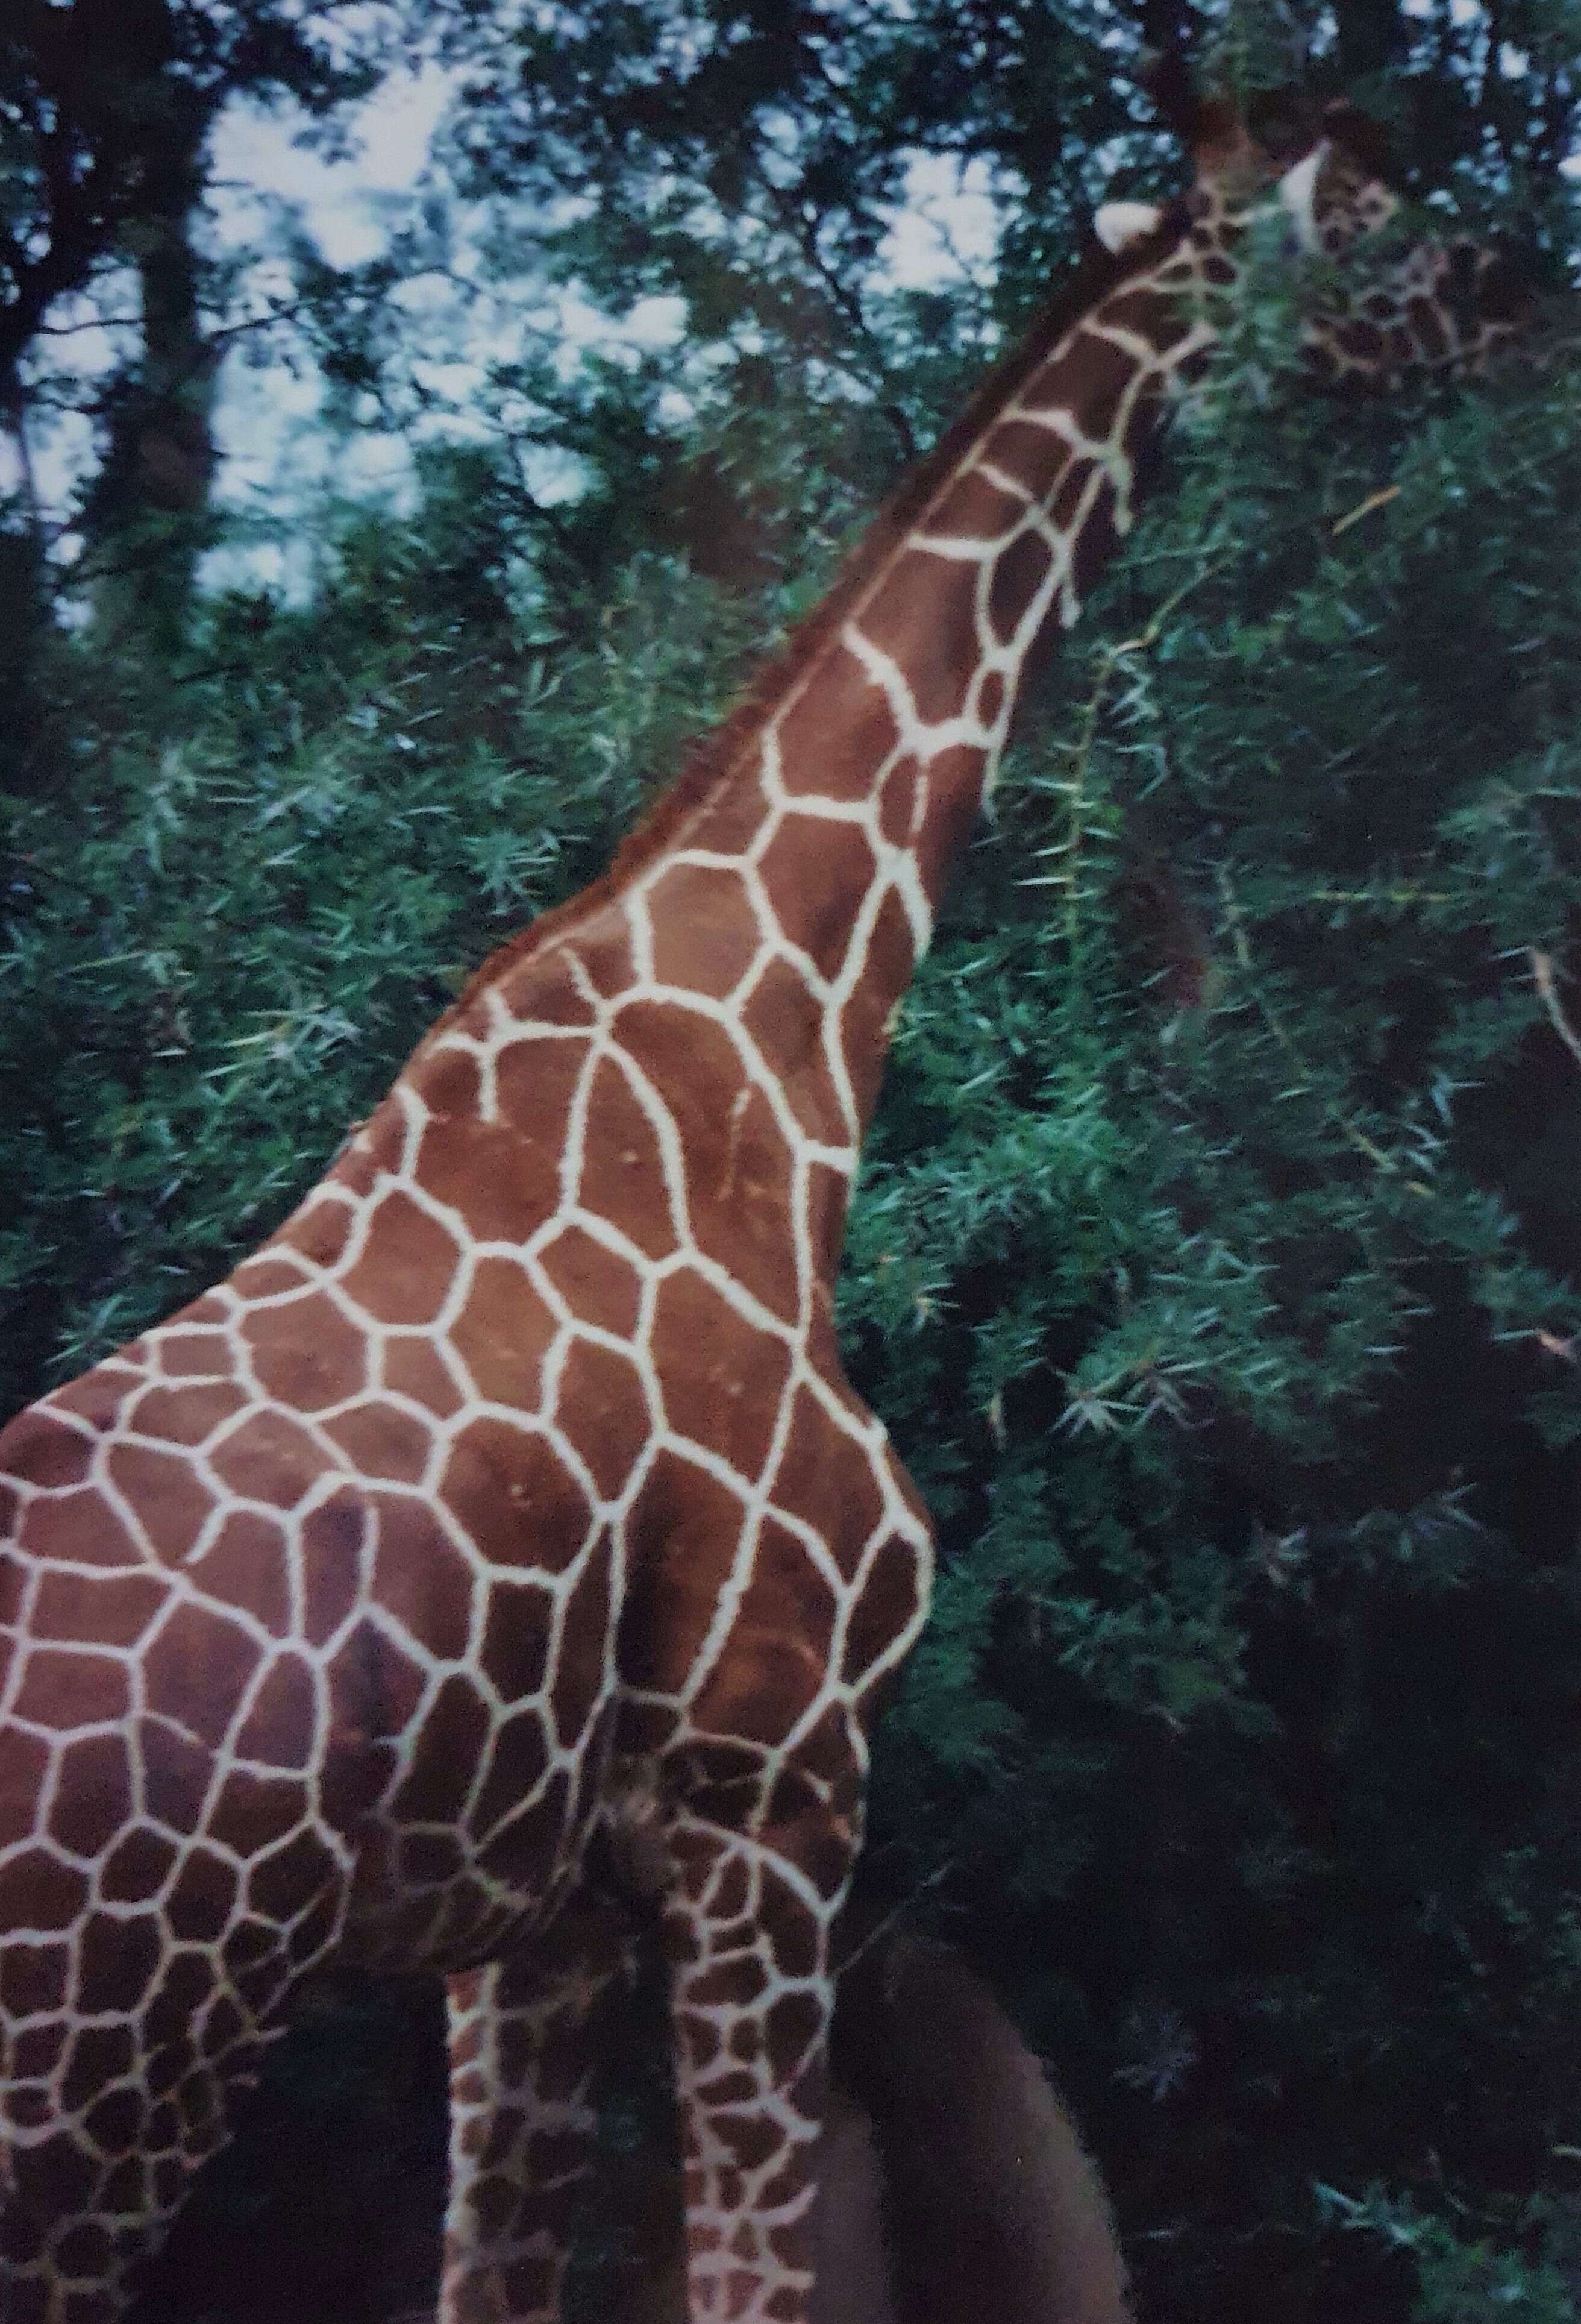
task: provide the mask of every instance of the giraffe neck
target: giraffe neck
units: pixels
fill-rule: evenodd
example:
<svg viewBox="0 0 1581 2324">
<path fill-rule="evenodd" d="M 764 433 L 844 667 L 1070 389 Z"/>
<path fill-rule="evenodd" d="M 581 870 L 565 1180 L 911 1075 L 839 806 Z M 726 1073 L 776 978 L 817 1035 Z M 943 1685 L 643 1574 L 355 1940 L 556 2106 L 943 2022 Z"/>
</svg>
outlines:
<svg viewBox="0 0 1581 2324">
<path fill-rule="evenodd" d="M 852 1169 L 881 1074 L 890 1018 L 929 939 L 943 884 L 994 774 L 1039 638 L 1071 623 L 1135 516 L 1141 456 L 1172 385 L 1197 364 L 1214 337 L 1198 293 L 1231 277 L 1218 230 L 1190 223 L 1183 208 L 1129 262 L 1108 262 L 1099 289 L 1044 318 L 876 526 L 800 637 L 621 854 L 611 877 L 541 923 L 480 973 L 513 1016 L 528 1015 L 548 953 L 579 957 L 601 992 L 694 994 L 740 1025 L 762 1069 L 796 1093 L 823 1150 Z"/>
</svg>

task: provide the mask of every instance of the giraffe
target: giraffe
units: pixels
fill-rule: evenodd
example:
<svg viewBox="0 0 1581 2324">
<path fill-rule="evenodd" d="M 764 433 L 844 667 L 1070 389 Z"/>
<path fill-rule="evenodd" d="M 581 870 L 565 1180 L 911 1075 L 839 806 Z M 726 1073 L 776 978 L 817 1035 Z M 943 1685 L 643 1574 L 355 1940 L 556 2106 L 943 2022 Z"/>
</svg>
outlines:
<svg viewBox="0 0 1581 2324">
<path fill-rule="evenodd" d="M 692 2324 L 807 2324 L 813 2149 L 823 2105 L 832 1930 L 859 1843 L 870 1721 L 925 1618 L 932 1554 L 928 1519 L 884 1432 L 843 1375 L 831 1304 L 851 1182 L 896 1008 L 1003 744 L 1036 641 L 1071 624 L 1137 506 L 1140 456 L 1168 396 L 1204 362 L 1248 208 L 1280 203 L 1298 247 L 1339 247 L 1389 206 L 1339 113 L 1282 174 L 1225 110 L 1205 108 L 1189 195 L 1099 212 L 1098 254 L 869 530 L 823 603 L 594 884 L 490 959 L 291 1217 L 224 1283 L 19 1416 L 0 1437 L 0 2305 L 5 2324 L 110 2324 L 297 1985 L 331 1960 L 450 1978 L 453 2170 L 441 2309 L 446 2324 L 552 2324 L 589 2140 L 601 2017 L 624 1971 L 628 1899 L 663 1930 L 684 2143 Z M 1475 364 L 1512 327 L 1498 262 L 1471 244 L 1422 244 L 1378 288 L 1308 323 L 1314 361 L 1341 377 Z"/>
</svg>

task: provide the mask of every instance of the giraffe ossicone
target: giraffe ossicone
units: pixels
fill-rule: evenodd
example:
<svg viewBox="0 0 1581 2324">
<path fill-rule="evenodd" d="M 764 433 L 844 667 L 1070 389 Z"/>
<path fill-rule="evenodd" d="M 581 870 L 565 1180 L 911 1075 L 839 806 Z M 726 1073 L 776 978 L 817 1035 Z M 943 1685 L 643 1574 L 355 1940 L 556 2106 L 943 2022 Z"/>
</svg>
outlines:
<svg viewBox="0 0 1581 2324">
<path fill-rule="evenodd" d="M 1119 254 L 1130 246 L 1147 240 L 1161 228 L 1165 214 L 1163 205 L 1144 201 L 1117 200 L 1103 203 L 1094 214 L 1094 231 L 1101 244 L 1113 254 Z"/>
<path fill-rule="evenodd" d="M 813 618 L 594 886 L 493 956 L 291 1218 L 217 1288 L 20 1416 L 0 1437 L 0 2302 L 5 2324 L 112 2324 L 194 2169 L 222 2138 L 224 2102 L 307 1974 L 333 1960 L 452 1978 L 453 2184 L 442 2304 L 446 2324 L 552 2324 L 592 2135 L 591 2079 L 633 1901 L 664 1928 L 685 2144 L 692 2324 L 806 2324 L 811 2181 L 831 1998 L 830 1933 L 860 1840 L 869 1723 L 925 1617 L 932 1556 L 927 1519 L 883 1432 L 841 1370 L 832 1308 L 849 1193 L 895 1010 L 1003 743 L 1035 640 L 1073 620 L 1135 511 L 1139 459 L 1166 399 L 1206 358 L 1245 211 L 1276 180 L 1243 136 L 1213 146 L 1193 189 L 1049 311 L 883 515 Z M 1492 276 L 1431 248 L 1413 253 L 1391 310 L 1316 320 L 1312 336 L 1339 374 L 1478 360 L 1510 325 L 1475 293 Z M 1294 183 L 1327 247 L 1385 198 L 1332 134 Z"/>
</svg>

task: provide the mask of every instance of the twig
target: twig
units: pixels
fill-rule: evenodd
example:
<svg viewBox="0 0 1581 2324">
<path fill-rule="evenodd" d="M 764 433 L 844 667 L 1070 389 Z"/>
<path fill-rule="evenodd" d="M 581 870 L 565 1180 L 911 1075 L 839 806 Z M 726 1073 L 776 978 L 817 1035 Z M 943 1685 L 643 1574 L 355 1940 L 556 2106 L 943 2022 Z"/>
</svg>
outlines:
<svg viewBox="0 0 1581 2324">
<path fill-rule="evenodd" d="M 907 1915 L 921 1897 L 948 1878 L 956 1868 L 951 1858 L 926 1876 L 870 1930 L 841 1964 L 837 1975 L 842 1978 L 867 1954 L 881 1942 L 893 1928 Z"/>
<path fill-rule="evenodd" d="M 4 419 L 15 444 L 23 490 L 23 499 L 30 537 L 36 553 L 41 553 L 49 536 L 37 480 L 27 423 L 27 410 L 24 397 L 19 389 Z"/>
<path fill-rule="evenodd" d="M 1398 497 L 1402 488 L 1398 484 L 1374 492 L 1358 505 L 1331 526 L 1331 538 L 1337 538 L 1368 515 Z"/>
<path fill-rule="evenodd" d="M 832 265 L 818 244 L 820 217 L 809 216 L 790 192 L 769 182 L 768 188 L 771 201 L 789 232 L 795 236 L 807 263 L 816 273 L 830 301 L 870 356 L 886 392 L 876 406 L 894 434 L 905 461 L 915 461 L 919 450 L 906 411 L 896 398 L 885 349 L 867 318 L 859 292 Z"/>
<path fill-rule="evenodd" d="M 1558 993 L 1555 971 L 1551 955 L 1539 948 L 1530 947 L 1528 951 L 1535 988 L 1554 1029 L 1577 1064 L 1581 1066 L 1581 1039 L 1567 1019 Z"/>
<path fill-rule="evenodd" d="M 1377 1144 L 1316 1085 L 1305 1060 L 1292 1037 L 1260 987 L 1240 905 L 1227 869 L 1220 865 L 1217 877 L 1236 962 L 1245 975 L 1251 996 L 1271 1035 L 1284 1054 L 1297 1076 L 1297 1085 L 1304 1092 L 1317 1097 L 1323 1111 L 1347 1142 L 1385 1175 L 1398 1176 L 1402 1165 Z M 1428 1193 L 1426 1183 L 1414 1179 L 1407 1181 L 1416 1192 Z"/>
<path fill-rule="evenodd" d="M 62 338 L 98 330 L 141 329 L 142 321 L 142 315 L 122 315 L 95 316 L 69 324 L 51 324 L 41 322 L 36 327 L 34 337 Z"/>
<path fill-rule="evenodd" d="M 1080 902 L 1079 878 L 1086 796 L 1086 778 L 1099 733 L 1105 704 L 1115 678 L 1131 657 L 1150 651 L 1158 642 L 1167 623 L 1188 596 L 1226 567 L 1231 560 L 1227 555 L 1210 559 L 1191 573 L 1158 605 L 1142 632 L 1108 646 L 1097 657 L 1094 681 L 1083 708 L 1077 740 L 1057 745 L 1071 761 L 1071 772 L 1056 787 L 1066 802 L 1067 836 L 1036 851 L 1040 859 L 1064 858 L 1052 873 L 1023 879 L 1017 885 L 1026 888 L 1050 886 L 1064 889 L 1067 938 L 1072 955 L 1077 951 Z"/>
</svg>

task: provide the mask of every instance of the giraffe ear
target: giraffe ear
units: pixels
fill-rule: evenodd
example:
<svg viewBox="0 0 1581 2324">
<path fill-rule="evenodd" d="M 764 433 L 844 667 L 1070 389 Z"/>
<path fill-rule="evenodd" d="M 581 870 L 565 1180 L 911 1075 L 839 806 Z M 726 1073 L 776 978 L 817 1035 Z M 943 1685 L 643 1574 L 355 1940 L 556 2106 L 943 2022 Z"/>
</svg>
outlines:
<svg viewBox="0 0 1581 2324">
<path fill-rule="evenodd" d="M 1391 178 L 1391 151 L 1388 132 L 1382 124 L 1343 100 L 1334 100 L 1324 106 L 1322 118 L 1323 133 L 1334 146 L 1340 148 L 1368 174 L 1388 183 Z"/>
<path fill-rule="evenodd" d="M 1094 215 L 1094 230 L 1099 242 L 1111 253 L 1118 254 L 1158 232 L 1165 213 L 1160 205 L 1138 201 L 1118 200 L 1102 204 Z"/>
<path fill-rule="evenodd" d="M 1301 161 L 1284 172 L 1278 181 L 1277 195 L 1291 220 L 1301 249 L 1310 255 L 1319 253 L 1324 248 L 1318 217 L 1318 182 L 1326 155 L 1326 143 L 1320 141 Z"/>
</svg>

